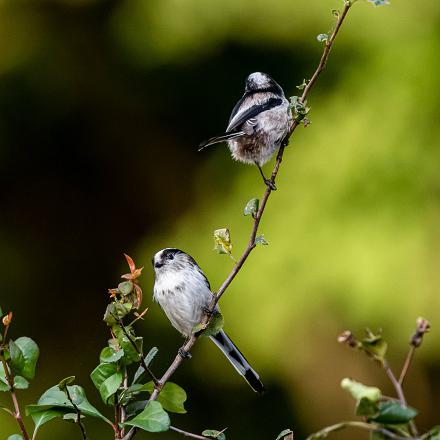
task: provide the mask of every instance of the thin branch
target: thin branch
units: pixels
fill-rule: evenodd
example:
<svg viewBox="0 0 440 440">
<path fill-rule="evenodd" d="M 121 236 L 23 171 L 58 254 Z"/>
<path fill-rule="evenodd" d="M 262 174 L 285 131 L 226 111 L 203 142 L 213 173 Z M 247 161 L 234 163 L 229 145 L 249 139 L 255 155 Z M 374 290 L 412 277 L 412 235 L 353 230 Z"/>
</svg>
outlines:
<svg viewBox="0 0 440 440">
<path fill-rule="evenodd" d="M 378 432 L 390 439 L 397 440 L 408 440 L 408 437 L 402 437 L 387 429 L 383 428 L 378 425 L 373 424 L 364 422 L 356 421 L 350 421 L 346 422 L 343 422 L 333 425 L 327 427 L 315 433 L 310 435 L 306 440 L 311 440 L 317 438 L 322 438 L 326 437 L 329 433 L 341 430 L 350 427 L 358 428 L 372 432 Z"/>
<path fill-rule="evenodd" d="M 387 375 L 392 383 L 394 387 L 400 402 L 403 406 L 407 407 L 407 404 L 403 389 L 400 383 L 397 379 L 392 370 L 387 360 L 384 360 L 383 364 L 383 368 L 384 368 Z M 412 435 L 416 437 L 418 436 L 418 431 L 414 421 L 412 419 L 409 423 L 409 425 Z"/>
<path fill-rule="evenodd" d="M 207 438 L 207 437 L 191 433 L 178 428 L 173 426 L 170 426 L 170 430 L 174 431 L 187 437 L 189 437 L 202 440 L 206 440 Z"/>
<path fill-rule="evenodd" d="M 7 363 L 3 356 L 1 356 L 1 360 L 5 373 L 6 378 L 8 383 L 12 401 L 14 406 L 15 411 L 16 412 L 12 413 L 18 424 L 25 440 L 29 440 L 30 438 L 27 432 L 22 418 L 20 409 L 16 393 L 14 386 L 14 379 L 12 374 L 9 370 L 8 364 Z"/>
<path fill-rule="evenodd" d="M 261 219 L 265 210 L 266 205 L 272 191 L 271 185 L 268 185 L 261 201 L 259 209 L 254 218 L 253 226 L 247 246 L 224 282 L 213 296 L 209 309 L 213 310 L 221 297 L 237 275 L 252 251 L 256 246 L 255 241 Z M 339 14 L 335 27 L 324 47 L 322 55 L 318 65 L 310 80 L 304 90 L 300 100 L 303 103 L 321 73 L 324 69 L 335 40 L 353 2 L 346 0 L 344 4 L 344 8 L 341 14 Z M 175 372 L 185 358 L 184 353 L 189 353 L 202 332 L 191 336 L 181 348 L 173 361 L 161 378 L 156 384 L 149 400 L 152 401 L 156 400 L 160 392 L 165 384 Z M 274 185 L 283 158 L 286 142 L 280 146 L 270 180 Z M 130 440 L 137 433 L 137 428 L 132 428 L 122 440 Z M 294 119 L 290 132 L 286 140 L 290 138 L 301 121 Z M 201 325 L 208 326 L 211 317 L 206 313 L 202 320 Z"/>
<path fill-rule="evenodd" d="M 399 384 L 402 386 L 409 369 L 415 353 L 416 347 L 412 346 L 411 346 L 409 350 L 403 367 L 399 378 Z"/>
<path fill-rule="evenodd" d="M 76 422 L 80 428 L 83 439 L 84 440 L 88 440 L 88 438 L 86 432 L 85 427 L 81 420 L 81 411 L 77 405 L 74 402 L 72 398 L 68 389 L 67 385 L 64 390 L 66 394 L 68 399 L 74 408 L 77 415 Z"/>
<path fill-rule="evenodd" d="M 118 321 L 119 324 L 124 334 L 128 339 L 138 355 L 140 359 L 139 362 L 142 367 L 148 373 L 155 384 L 157 384 L 158 380 L 150 368 L 146 365 L 143 354 L 139 349 L 129 333 L 127 331 L 122 321 L 113 315 Z"/>
</svg>

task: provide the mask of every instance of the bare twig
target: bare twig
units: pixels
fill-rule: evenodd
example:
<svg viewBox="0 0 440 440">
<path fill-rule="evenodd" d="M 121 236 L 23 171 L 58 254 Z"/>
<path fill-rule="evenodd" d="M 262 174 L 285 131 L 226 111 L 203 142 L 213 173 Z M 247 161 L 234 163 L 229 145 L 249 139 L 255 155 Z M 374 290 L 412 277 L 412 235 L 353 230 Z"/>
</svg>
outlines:
<svg viewBox="0 0 440 440">
<path fill-rule="evenodd" d="M 358 428 L 372 432 L 379 432 L 384 436 L 390 439 L 397 440 L 408 440 L 408 437 L 402 437 L 387 429 L 381 427 L 375 424 L 357 421 L 349 421 L 347 422 L 343 422 L 329 426 L 309 436 L 306 440 L 311 440 L 317 438 L 322 438 L 326 437 L 329 433 L 341 430 L 350 427 Z"/>
<path fill-rule="evenodd" d="M 14 386 L 14 378 L 5 359 L 1 355 L 1 360 L 5 373 L 9 388 L 9 390 L 15 411 L 11 412 L 18 424 L 23 435 L 24 440 L 29 440 L 30 438 L 27 432 L 22 418 L 20 409 L 16 393 Z"/>
<path fill-rule="evenodd" d="M 174 431 L 187 437 L 189 437 L 202 440 L 206 440 L 207 438 L 207 437 L 191 433 L 178 428 L 173 426 L 170 426 L 170 430 Z"/>
<path fill-rule="evenodd" d="M 233 269 L 217 291 L 213 296 L 209 309 L 213 310 L 223 294 L 237 275 L 246 261 L 252 251 L 256 246 L 255 242 L 260 222 L 266 207 L 267 202 L 272 192 L 272 185 L 268 185 L 265 191 L 258 210 L 254 218 L 253 226 L 251 232 L 248 243 L 240 258 L 237 261 Z M 324 49 L 318 65 L 310 80 L 304 89 L 299 101 L 303 103 L 325 67 L 334 42 L 352 4 L 353 0 L 345 0 L 343 11 L 338 15 L 335 27 L 329 38 L 325 43 Z M 189 353 L 202 332 L 191 336 L 181 348 L 171 364 L 157 383 L 150 397 L 150 401 L 156 400 L 160 392 L 165 384 L 175 372 L 185 358 L 184 353 Z M 286 142 L 280 146 L 270 180 L 274 185 L 283 158 Z M 288 140 L 300 123 L 299 119 L 294 119 L 290 132 L 286 140 Z M 136 433 L 136 428 L 132 428 L 122 440 L 130 440 Z M 202 320 L 201 324 L 205 326 L 209 324 L 210 318 L 209 314 L 205 314 Z"/>
<path fill-rule="evenodd" d="M 410 367 L 411 363 L 415 353 L 416 347 L 412 346 L 411 346 L 409 350 L 403 367 L 398 381 L 401 386 L 403 386 L 403 383 L 406 376 Z"/>
</svg>

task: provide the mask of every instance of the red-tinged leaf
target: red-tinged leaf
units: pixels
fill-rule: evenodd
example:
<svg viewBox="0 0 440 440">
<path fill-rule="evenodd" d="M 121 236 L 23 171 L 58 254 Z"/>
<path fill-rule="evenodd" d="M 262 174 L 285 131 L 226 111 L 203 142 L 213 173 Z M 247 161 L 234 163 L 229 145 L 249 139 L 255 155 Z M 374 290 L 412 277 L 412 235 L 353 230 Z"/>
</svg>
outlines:
<svg viewBox="0 0 440 440">
<path fill-rule="evenodd" d="M 143 267 L 135 269 L 132 273 L 133 276 L 133 280 L 134 279 L 138 278 L 141 274 L 144 267 Z"/>
<path fill-rule="evenodd" d="M 134 260 L 128 255 L 124 253 L 124 255 L 129 266 L 131 272 L 135 271 L 136 267 Z"/>
<path fill-rule="evenodd" d="M 134 307 L 139 308 L 142 302 L 142 290 L 139 285 L 135 284 L 134 287 L 136 294 L 137 300 L 137 304 L 134 305 L 136 306 Z"/>
<path fill-rule="evenodd" d="M 128 273 L 130 274 L 125 274 L 121 276 L 122 279 L 131 280 L 135 279 L 134 278 L 132 274 L 133 273 Z"/>
<path fill-rule="evenodd" d="M 11 324 L 13 315 L 13 313 L 12 311 L 3 317 L 2 322 L 5 327 L 9 326 Z"/>
</svg>

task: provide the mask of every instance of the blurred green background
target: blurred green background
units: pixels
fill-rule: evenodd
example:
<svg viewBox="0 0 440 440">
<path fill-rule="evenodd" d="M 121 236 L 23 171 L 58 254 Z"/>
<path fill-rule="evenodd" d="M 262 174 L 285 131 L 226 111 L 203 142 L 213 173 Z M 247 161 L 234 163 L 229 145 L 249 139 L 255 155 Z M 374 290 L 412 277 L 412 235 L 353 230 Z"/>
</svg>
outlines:
<svg viewBox="0 0 440 440">
<path fill-rule="evenodd" d="M 161 247 L 180 247 L 195 257 L 216 289 L 231 269 L 232 259 L 213 253 L 212 230 L 229 227 L 237 256 L 249 238 L 250 220 L 241 214 L 245 203 L 265 190 L 256 168 L 232 162 L 225 145 L 196 153 L 198 142 L 224 130 L 231 109 L 243 92 L 244 76 L 256 70 L 272 74 L 290 96 L 315 68 L 322 49 L 315 35 L 329 31 L 334 21 L 330 10 L 343 7 L 341 0 L 0 0 L 0 274 L 1 278 L 0 305 L 14 311 L 13 336 L 30 335 L 42 348 L 37 375 L 29 391 L 19 393 L 22 404 L 34 402 L 42 392 L 67 375 L 76 375 L 94 405 L 101 405 L 89 378 L 108 335 L 102 318 L 107 299 L 106 288 L 115 286 L 125 269 L 122 252 L 132 255 L 144 267 L 144 304 L 151 307 L 146 319 L 139 327 L 147 347 L 156 345 L 161 349 L 153 367 L 160 373 L 169 364 L 182 340 L 151 299 L 153 276 L 149 260 Z M 298 129 L 287 150 L 277 184 L 279 190 L 271 197 L 260 228 L 271 245 L 257 248 L 221 302 L 227 330 L 261 376 L 269 392 L 262 397 L 255 396 L 210 341 L 201 341 L 173 379 L 189 391 L 188 414 L 173 416 L 173 424 L 192 431 L 228 427 L 228 438 L 274 438 L 284 427 L 294 428 L 297 438 L 353 414 L 353 401 L 338 385 L 344 376 L 383 387 L 386 394 L 394 393 L 381 370 L 369 360 L 336 344 L 336 336 L 347 328 L 361 334 L 365 327 L 381 328 L 390 343 L 389 358 L 396 371 L 401 367 L 418 315 L 431 319 L 434 328 L 418 354 L 406 384 L 408 400 L 421 411 L 417 419 L 421 430 L 439 423 L 440 387 L 440 297 L 439 293 L 440 227 L 439 123 L 440 105 L 440 2 L 400 0 L 380 9 L 360 0 L 349 14 L 325 71 L 309 98 L 312 126 Z M 78 427 L 57 420 L 41 429 L 41 439 L 79 439 Z M 91 439 L 113 438 L 111 430 L 92 421 L 87 425 Z M 0 413 L 0 439 L 18 431 L 7 414 Z M 334 439 L 366 438 L 361 432 L 335 433 Z M 0 404 L 9 403 L 9 396 L 1 394 Z M 165 433 L 159 438 L 170 439 L 179 435 Z M 140 434 L 139 439 L 160 436 Z"/>
</svg>

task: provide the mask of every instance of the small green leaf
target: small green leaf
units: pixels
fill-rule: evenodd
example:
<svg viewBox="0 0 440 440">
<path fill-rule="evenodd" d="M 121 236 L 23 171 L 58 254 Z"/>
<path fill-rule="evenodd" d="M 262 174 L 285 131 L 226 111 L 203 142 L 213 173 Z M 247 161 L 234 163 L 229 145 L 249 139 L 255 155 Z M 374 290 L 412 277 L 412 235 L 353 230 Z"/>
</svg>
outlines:
<svg viewBox="0 0 440 440">
<path fill-rule="evenodd" d="M 255 242 L 256 245 L 260 244 L 261 245 L 268 245 L 269 243 L 265 240 L 264 235 L 260 235 L 256 237 Z"/>
<path fill-rule="evenodd" d="M 19 347 L 22 354 L 24 358 L 24 364 L 21 373 L 25 378 L 30 380 L 34 378 L 35 374 L 35 370 L 39 355 L 39 350 L 38 346 L 31 338 L 25 337 L 19 337 L 14 343 Z"/>
<path fill-rule="evenodd" d="M 355 413 L 358 416 L 373 416 L 378 413 L 379 410 L 377 402 L 372 401 L 369 399 L 364 397 L 357 401 L 357 403 Z"/>
<path fill-rule="evenodd" d="M 300 90 L 304 90 L 304 89 L 307 85 L 309 81 L 310 80 L 303 79 L 303 82 L 299 85 L 295 87 Z"/>
<path fill-rule="evenodd" d="M 387 342 L 383 338 L 380 332 L 377 334 L 372 333 L 368 328 L 367 331 L 367 336 L 362 339 L 360 348 L 374 356 L 374 358 L 381 362 L 385 361 L 384 360 L 387 349 Z"/>
<path fill-rule="evenodd" d="M 129 311 L 125 305 L 118 302 L 113 302 L 108 304 L 105 312 L 103 320 L 110 326 L 114 325 L 118 323 L 118 319 L 124 318 L 129 312 Z"/>
<path fill-rule="evenodd" d="M 121 359 L 124 355 L 124 350 L 122 349 L 116 350 L 112 347 L 106 347 L 101 351 L 100 356 L 100 362 L 103 363 L 112 363 L 116 362 Z"/>
<path fill-rule="evenodd" d="M 215 335 L 223 328 L 224 324 L 224 318 L 221 312 L 217 310 L 215 311 L 214 311 L 210 321 L 204 333 L 205 336 L 210 336 Z"/>
<path fill-rule="evenodd" d="M 253 217 L 257 214 L 259 207 L 259 200 L 258 198 L 254 198 L 250 200 L 249 200 L 244 209 L 244 214 L 245 216 L 250 215 Z"/>
<path fill-rule="evenodd" d="M 440 426 L 434 426 L 429 432 L 424 435 L 423 436 L 424 439 L 429 440 L 440 440 Z"/>
<path fill-rule="evenodd" d="M 123 390 L 119 396 L 119 403 L 124 406 L 125 406 L 136 396 L 141 392 L 143 391 L 143 389 L 144 385 L 140 384 L 134 384 L 127 388 L 127 389 Z"/>
<path fill-rule="evenodd" d="M 152 347 L 144 359 L 144 363 L 148 368 L 158 351 L 157 347 Z M 139 366 L 139 367 L 135 373 L 134 378 L 132 383 L 135 384 L 141 376 L 145 373 L 145 368 L 144 370 L 143 366 Z"/>
<path fill-rule="evenodd" d="M 35 405 L 28 405 L 26 408 L 27 415 L 31 415 L 51 409 L 66 409 L 75 410 L 72 404 L 68 399 L 65 393 L 58 388 L 58 386 L 53 386 L 45 392 L 43 394 Z M 99 418 L 105 421 L 111 425 L 112 423 L 93 406 L 88 401 L 82 387 L 75 385 L 67 387 L 72 399 L 77 405 L 83 414 L 90 416 Z"/>
<path fill-rule="evenodd" d="M 78 414 L 76 413 L 66 413 L 68 414 L 64 414 L 62 418 L 64 419 L 62 420 L 70 421 L 74 423 L 77 423 L 78 418 Z M 85 418 L 85 416 L 81 414 L 80 416 L 80 420 L 81 419 Z"/>
<path fill-rule="evenodd" d="M 16 343 L 16 342 L 11 339 L 9 342 L 9 351 L 11 359 L 10 360 L 10 365 L 12 370 L 17 374 L 22 374 L 25 364 L 25 359 L 23 354 L 20 348 Z"/>
<path fill-rule="evenodd" d="M 159 394 L 157 399 L 162 405 L 165 410 L 176 413 L 184 414 L 186 411 L 184 407 L 184 403 L 187 399 L 187 395 L 184 389 L 178 385 L 174 383 L 170 382 L 166 382 L 164 387 Z M 142 390 L 147 391 L 151 394 L 154 388 L 154 383 L 151 381 L 143 386 Z"/>
<path fill-rule="evenodd" d="M 276 440 L 282 440 L 286 438 L 289 439 L 293 440 L 293 431 L 290 429 L 285 429 L 277 436 Z"/>
<path fill-rule="evenodd" d="M 224 229 L 219 229 L 215 230 L 213 234 L 215 245 L 214 250 L 220 254 L 226 254 L 231 255 L 232 249 L 232 245 L 230 237 L 230 231 L 226 228 L 222 228 Z"/>
<path fill-rule="evenodd" d="M 101 363 L 94 369 L 90 375 L 91 379 L 97 389 L 99 390 L 104 381 L 110 377 L 118 371 L 118 366 L 113 363 Z"/>
<path fill-rule="evenodd" d="M 168 431 L 170 424 L 170 419 L 168 414 L 163 410 L 162 406 L 159 402 L 155 401 L 150 401 L 147 405 L 144 410 L 132 419 L 125 422 L 124 425 L 133 426 L 137 427 L 143 430 L 150 432 L 159 432 Z"/>
<path fill-rule="evenodd" d="M 29 383 L 24 377 L 17 375 L 18 376 L 14 376 L 14 388 L 19 389 L 26 389 L 29 387 Z"/>
<path fill-rule="evenodd" d="M 101 385 L 99 389 L 101 397 L 104 403 L 107 404 L 110 397 L 114 395 L 117 391 L 123 380 L 123 373 L 119 371 L 107 378 Z"/>
<path fill-rule="evenodd" d="M 328 41 L 328 37 L 329 38 L 327 34 L 323 33 L 318 35 L 317 34 L 317 38 L 318 42 L 324 42 Z"/>
<path fill-rule="evenodd" d="M 402 424 L 407 423 L 411 420 L 417 415 L 417 411 L 410 407 L 406 407 L 395 401 L 391 402 L 383 402 L 379 404 L 379 414 L 371 419 L 375 421 L 375 422 L 385 424 Z"/>
<path fill-rule="evenodd" d="M 1 306 L 0 307 L 0 317 L 4 316 L 3 315 L 3 312 Z"/>
<path fill-rule="evenodd" d="M 130 294 L 133 290 L 134 285 L 132 281 L 124 281 L 126 282 L 122 282 L 118 285 L 118 289 L 123 295 L 127 295 Z"/>
<path fill-rule="evenodd" d="M 202 433 L 203 436 L 214 439 L 219 440 L 225 440 L 226 438 L 225 434 L 223 432 L 215 430 L 204 430 Z"/>
<path fill-rule="evenodd" d="M 14 435 L 9 436 L 7 440 L 23 440 L 23 437 L 22 436 L 18 434 L 14 434 Z"/>
<path fill-rule="evenodd" d="M 75 376 L 70 376 L 61 380 L 58 385 L 59 389 L 65 392 L 67 385 L 72 385 L 75 380 Z"/>
<path fill-rule="evenodd" d="M 51 409 L 43 411 L 31 413 L 31 416 L 34 422 L 35 426 L 33 436 L 32 438 L 35 438 L 38 431 L 42 425 L 57 417 L 61 417 L 69 410 L 57 409 Z"/>
<path fill-rule="evenodd" d="M 353 398 L 357 400 L 366 399 L 373 403 L 378 402 L 381 397 L 381 392 L 379 388 L 366 386 L 360 383 L 348 378 L 344 378 L 341 382 L 341 386 L 344 390 L 348 391 L 352 394 Z"/>
<path fill-rule="evenodd" d="M 132 338 L 138 350 L 137 352 L 132 343 L 124 334 L 120 334 L 118 338 L 120 345 L 124 352 L 123 360 L 125 365 L 129 365 L 135 362 L 140 362 L 140 356 L 138 352 L 142 353 L 143 339 L 142 337 L 136 337 Z"/>
</svg>

